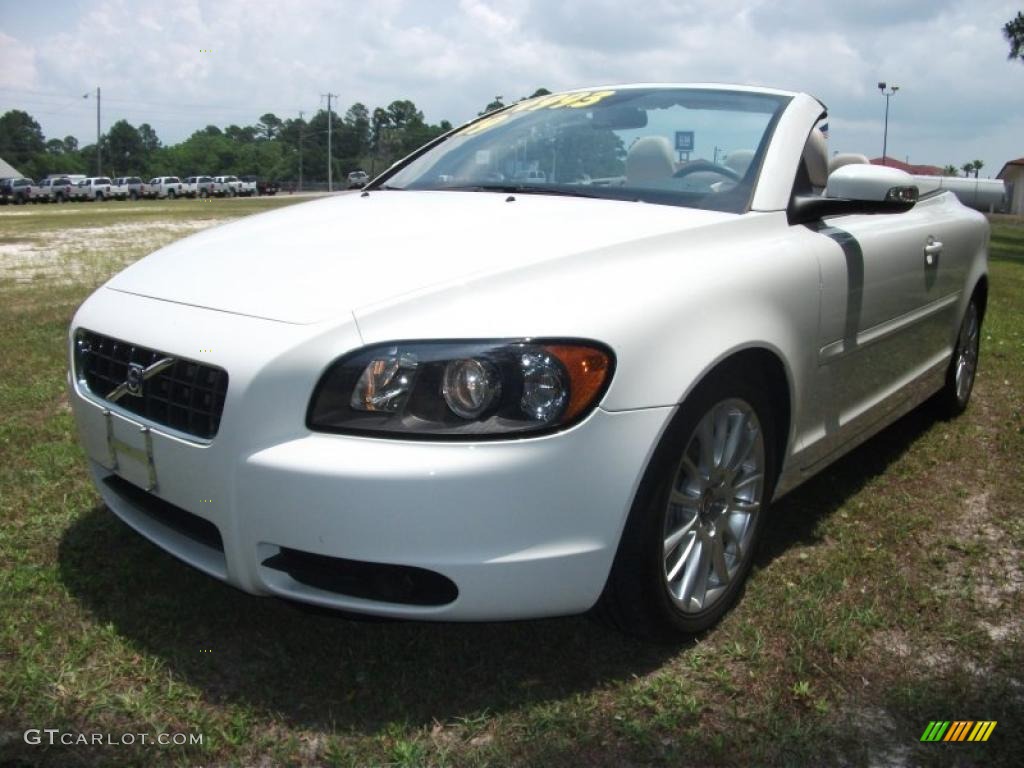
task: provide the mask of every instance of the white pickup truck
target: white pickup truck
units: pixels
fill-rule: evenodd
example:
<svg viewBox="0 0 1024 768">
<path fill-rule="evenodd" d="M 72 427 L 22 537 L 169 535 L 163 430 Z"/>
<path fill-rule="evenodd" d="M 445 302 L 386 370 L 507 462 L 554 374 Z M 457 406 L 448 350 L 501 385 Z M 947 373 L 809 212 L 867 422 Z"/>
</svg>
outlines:
<svg viewBox="0 0 1024 768">
<path fill-rule="evenodd" d="M 181 181 L 179 177 L 171 176 L 165 176 L 163 177 L 155 177 L 150 180 L 146 186 L 146 196 L 152 198 L 167 198 L 172 199 L 185 195 L 185 186 Z"/>
<path fill-rule="evenodd" d="M 77 184 L 74 194 L 74 199 L 79 200 L 92 200 L 101 202 L 106 199 L 114 199 L 115 195 L 115 189 L 109 177 L 88 177 Z"/>
<path fill-rule="evenodd" d="M 209 197 L 213 193 L 214 185 L 213 178 L 208 176 L 192 176 L 186 178 L 184 183 L 185 187 L 185 194 L 189 197 Z"/>
<path fill-rule="evenodd" d="M 119 199 L 128 199 L 135 200 L 143 196 L 144 184 L 141 178 L 137 177 L 119 177 L 114 179 L 114 185 L 116 188 L 116 194 Z"/>
<path fill-rule="evenodd" d="M 32 179 L 24 177 L 12 177 L 0 180 L 0 203 L 5 204 L 9 202 L 13 204 L 25 204 L 30 202 L 34 202 L 36 188 Z"/>
<path fill-rule="evenodd" d="M 218 196 L 229 196 L 233 197 L 239 195 L 242 182 L 235 176 L 229 174 L 224 176 L 218 176 L 214 177 L 214 184 L 213 193 Z"/>
<path fill-rule="evenodd" d="M 258 195 L 257 176 L 242 176 L 239 180 L 239 195 L 249 197 Z"/>
</svg>

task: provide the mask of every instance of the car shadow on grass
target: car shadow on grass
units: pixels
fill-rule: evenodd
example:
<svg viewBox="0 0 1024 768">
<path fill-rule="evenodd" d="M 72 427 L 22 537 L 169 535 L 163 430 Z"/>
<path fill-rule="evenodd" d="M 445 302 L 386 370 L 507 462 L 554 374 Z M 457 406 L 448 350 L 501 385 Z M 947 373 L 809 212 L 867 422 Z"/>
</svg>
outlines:
<svg viewBox="0 0 1024 768">
<path fill-rule="evenodd" d="M 471 624 L 374 621 L 311 608 L 281 600 L 253 597 L 193 570 L 134 533 L 101 504 L 83 513 L 63 535 L 58 556 L 61 579 L 75 599 L 102 624 L 112 624 L 116 632 L 143 653 L 158 657 L 184 682 L 203 690 L 209 703 L 248 704 L 260 711 L 273 712 L 302 727 L 375 732 L 392 723 L 419 725 L 476 718 L 529 704 L 560 699 L 659 668 L 677 649 L 648 645 L 601 628 L 583 617 L 530 621 Z"/>
<path fill-rule="evenodd" d="M 209 702 L 246 704 L 264 712 L 273 712 L 302 727 L 376 732 L 392 723 L 419 725 L 476 718 L 592 690 L 656 670 L 687 648 L 650 645 L 605 629 L 583 617 L 500 623 L 468 624 L 371 621 L 308 608 L 280 600 L 253 597 L 203 575 L 160 550 L 122 524 L 101 504 L 82 514 L 63 535 L 59 555 L 60 576 L 70 593 L 102 624 L 109 624 L 140 651 L 155 656 L 184 681 L 204 691 Z M 790 547 L 816 541 L 815 526 L 904 452 L 935 420 L 926 410 L 918 409 L 776 505 L 757 563 L 763 569 Z"/>
<path fill-rule="evenodd" d="M 782 498 L 772 506 L 755 563 L 758 568 L 764 568 L 792 547 L 819 543 L 821 539 L 818 528 L 819 523 L 833 514 L 875 478 L 882 475 L 924 434 L 937 422 L 936 411 L 929 402 L 907 414 L 823 471 Z"/>
</svg>

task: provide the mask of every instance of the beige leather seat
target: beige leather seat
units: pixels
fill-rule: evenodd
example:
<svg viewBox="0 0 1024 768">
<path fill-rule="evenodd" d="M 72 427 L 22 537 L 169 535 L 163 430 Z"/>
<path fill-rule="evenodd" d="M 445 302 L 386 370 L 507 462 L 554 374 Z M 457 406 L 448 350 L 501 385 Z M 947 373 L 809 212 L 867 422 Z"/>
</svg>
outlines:
<svg viewBox="0 0 1024 768">
<path fill-rule="evenodd" d="M 631 186 L 643 186 L 651 183 L 665 180 L 673 176 L 676 168 L 672 146 L 667 138 L 659 136 L 648 136 L 637 139 L 629 149 L 626 159 L 626 183 Z"/>
</svg>

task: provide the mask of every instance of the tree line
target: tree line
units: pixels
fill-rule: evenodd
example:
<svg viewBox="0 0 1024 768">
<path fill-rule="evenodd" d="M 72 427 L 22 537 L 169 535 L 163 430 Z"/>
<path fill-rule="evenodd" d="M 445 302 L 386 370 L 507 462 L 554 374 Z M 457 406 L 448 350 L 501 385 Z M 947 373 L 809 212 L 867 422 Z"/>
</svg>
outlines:
<svg viewBox="0 0 1024 768">
<path fill-rule="evenodd" d="M 453 127 L 447 119 L 431 125 L 411 100 L 397 100 L 371 111 L 362 103 L 354 103 L 343 113 L 319 109 L 308 121 L 304 117 L 283 119 L 272 113 L 265 113 L 252 125 L 207 126 L 176 145 L 164 145 L 151 125 L 145 122 L 135 126 L 123 119 L 115 122 L 101 138 L 99 147 L 102 174 L 109 177 L 176 175 L 184 177 L 207 174 L 255 175 L 273 181 L 326 182 L 328 134 L 330 138 L 333 179 L 341 181 L 350 170 L 364 170 L 372 175 Z M 38 180 L 52 174 L 96 174 L 97 146 L 93 143 L 81 146 L 76 136 L 46 139 L 38 122 L 27 111 L 11 110 L 0 116 L 0 156 L 27 176 Z M 501 96 L 496 96 L 479 114 L 505 106 Z M 539 88 L 526 99 L 551 93 L 546 88 Z"/>
<path fill-rule="evenodd" d="M 164 145 L 148 122 L 135 126 L 123 119 L 114 123 L 101 137 L 99 148 L 103 176 L 135 176 L 223 174 L 254 175 L 271 180 L 322 182 L 327 180 L 328 119 L 330 126 L 333 178 L 338 180 L 351 170 L 362 169 L 372 174 L 453 127 L 447 119 L 431 125 L 411 100 L 397 100 L 371 111 L 364 105 L 356 102 L 342 114 L 321 109 L 310 118 L 282 119 L 271 112 L 262 115 L 254 125 L 205 126 L 178 144 Z M 38 122 L 27 111 L 11 110 L 0 116 L 0 156 L 22 173 L 37 180 L 56 173 L 95 175 L 97 166 L 97 143 L 81 145 L 76 137 L 46 138 Z"/>
</svg>

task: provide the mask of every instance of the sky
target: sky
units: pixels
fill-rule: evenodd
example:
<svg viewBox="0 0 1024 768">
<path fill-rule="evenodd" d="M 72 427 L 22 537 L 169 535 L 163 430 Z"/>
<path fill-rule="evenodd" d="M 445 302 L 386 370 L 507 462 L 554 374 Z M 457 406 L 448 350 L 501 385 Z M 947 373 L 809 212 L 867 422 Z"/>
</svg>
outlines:
<svg viewBox="0 0 1024 768">
<path fill-rule="evenodd" d="M 0 112 L 21 108 L 36 117 L 48 139 L 73 134 L 84 144 L 95 141 L 95 88 L 102 87 L 102 128 L 120 119 L 152 125 L 164 143 L 176 143 L 206 125 L 253 124 L 267 111 L 284 118 L 309 115 L 326 104 L 321 94 L 335 93 L 342 110 L 358 100 L 371 108 L 410 98 L 433 123 L 446 118 L 456 125 L 475 116 L 496 94 L 515 101 L 542 86 L 554 91 L 600 84 L 639 82 L 728 82 L 807 91 L 829 106 L 830 150 L 881 155 L 885 99 L 876 87 L 880 80 L 900 87 L 889 103 L 888 155 L 917 164 L 958 165 L 980 158 L 983 177 L 997 174 L 1005 161 L 1024 156 L 1024 62 L 1009 61 L 1001 27 L 1024 7 L 1024 0 L 860 0 L 848 2 L 765 0 L 253 0 L 46 0 L 0 0 Z"/>
</svg>

